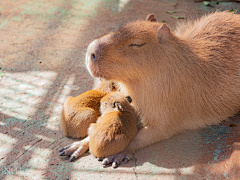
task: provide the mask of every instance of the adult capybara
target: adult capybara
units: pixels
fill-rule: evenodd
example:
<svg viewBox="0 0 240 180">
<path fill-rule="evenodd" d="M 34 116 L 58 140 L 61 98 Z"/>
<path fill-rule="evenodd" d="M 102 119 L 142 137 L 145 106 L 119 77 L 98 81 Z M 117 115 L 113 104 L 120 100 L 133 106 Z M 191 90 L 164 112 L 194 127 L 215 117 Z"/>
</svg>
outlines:
<svg viewBox="0 0 240 180">
<path fill-rule="evenodd" d="M 157 22 L 153 15 L 148 16 L 147 21 L 138 21 L 130 23 L 124 26 L 118 31 L 102 37 L 93 41 L 88 47 L 86 57 L 86 64 L 90 73 L 95 77 L 103 77 L 109 80 L 119 81 L 126 86 L 126 89 L 133 100 L 133 104 L 144 126 L 136 135 L 124 151 L 107 162 L 112 162 L 119 163 L 129 154 L 133 153 L 138 149 L 170 137 L 179 132 L 190 129 L 195 129 L 203 127 L 207 125 L 216 124 L 238 112 L 240 108 L 240 15 L 227 12 L 215 12 L 200 19 L 192 22 L 185 22 L 179 25 L 175 31 L 171 31 L 166 24 Z"/>
<path fill-rule="evenodd" d="M 125 149 L 126 147 L 136 134 L 138 130 L 137 125 L 137 117 L 134 109 L 132 105 L 130 104 L 132 100 L 131 100 L 130 96 L 125 97 L 125 96 L 118 92 L 114 92 L 109 94 L 102 98 L 101 103 L 101 115 L 98 119 L 96 123 L 92 123 L 88 131 L 89 139 L 89 149 L 92 154 L 96 157 L 105 157 L 119 153 Z"/>
<path fill-rule="evenodd" d="M 115 83 L 111 81 L 101 80 L 100 84 L 99 85 L 96 89 L 88 91 L 75 97 L 69 96 L 66 100 L 63 106 L 61 117 L 61 128 L 65 136 L 69 137 L 78 138 L 82 138 L 87 136 L 88 134 L 88 129 L 91 123 L 92 123 L 96 122 L 97 118 L 101 115 L 99 110 L 100 106 L 100 102 L 103 97 L 107 94 L 113 91 L 117 91 L 116 90 L 117 87 Z"/>
</svg>

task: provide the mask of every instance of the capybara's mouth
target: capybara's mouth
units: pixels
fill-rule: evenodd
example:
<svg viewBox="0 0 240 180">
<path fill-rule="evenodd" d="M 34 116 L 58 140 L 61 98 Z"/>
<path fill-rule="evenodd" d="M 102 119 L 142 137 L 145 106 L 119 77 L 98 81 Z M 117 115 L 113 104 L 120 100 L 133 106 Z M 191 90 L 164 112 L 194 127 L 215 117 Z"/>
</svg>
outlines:
<svg viewBox="0 0 240 180">
<path fill-rule="evenodd" d="M 93 63 L 90 61 L 91 62 L 87 62 L 86 65 L 88 70 L 91 75 L 92 76 L 96 78 L 102 78 L 106 79 L 105 73 L 103 74 L 101 70 L 100 65 L 97 63 Z"/>
<path fill-rule="evenodd" d="M 89 72 L 93 77 L 100 77 L 99 68 L 97 64 L 94 64 L 90 62 L 89 65 L 87 62 L 87 65 L 86 65 Z"/>
</svg>

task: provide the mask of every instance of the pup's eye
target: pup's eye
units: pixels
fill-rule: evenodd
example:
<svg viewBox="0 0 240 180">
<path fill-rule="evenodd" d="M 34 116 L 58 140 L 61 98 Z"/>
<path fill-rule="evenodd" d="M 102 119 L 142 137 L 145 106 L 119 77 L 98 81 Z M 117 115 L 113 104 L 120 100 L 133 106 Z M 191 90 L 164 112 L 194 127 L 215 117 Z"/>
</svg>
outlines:
<svg viewBox="0 0 240 180">
<path fill-rule="evenodd" d="M 128 46 L 133 47 L 141 47 L 145 45 L 147 43 L 143 40 L 139 39 L 132 39 L 131 42 L 132 43 Z"/>
<path fill-rule="evenodd" d="M 116 108 L 117 102 L 115 100 L 113 103 L 113 108 Z"/>
</svg>

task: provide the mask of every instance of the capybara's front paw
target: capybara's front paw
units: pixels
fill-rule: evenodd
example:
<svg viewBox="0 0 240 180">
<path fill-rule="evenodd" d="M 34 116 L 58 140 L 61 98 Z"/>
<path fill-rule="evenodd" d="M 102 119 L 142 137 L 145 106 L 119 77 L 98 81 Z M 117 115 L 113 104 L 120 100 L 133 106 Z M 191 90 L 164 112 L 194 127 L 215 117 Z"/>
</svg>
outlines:
<svg viewBox="0 0 240 180">
<path fill-rule="evenodd" d="M 71 144 L 60 149 L 58 150 L 60 151 L 59 156 L 70 156 L 70 157 L 69 161 L 71 162 L 78 158 L 86 152 L 89 148 L 89 139 L 87 136 L 86 138 L 80 141 L 75 142 Z"/>
<path fill-rule="evenodd" d="M 131 160 L 133 158 L 133 154 L 128 151 L 124 151 L 122 152 L 121 152 L 115 155 L 109 156 L 103 159 L 102 164 L 105 166 L 111 163 L 112 163 L 112 167 L 115 168 L 117 168 L 122 161 L 125 161 L 123 162 L 128 163 L 130 159 Z"/>
</svg>

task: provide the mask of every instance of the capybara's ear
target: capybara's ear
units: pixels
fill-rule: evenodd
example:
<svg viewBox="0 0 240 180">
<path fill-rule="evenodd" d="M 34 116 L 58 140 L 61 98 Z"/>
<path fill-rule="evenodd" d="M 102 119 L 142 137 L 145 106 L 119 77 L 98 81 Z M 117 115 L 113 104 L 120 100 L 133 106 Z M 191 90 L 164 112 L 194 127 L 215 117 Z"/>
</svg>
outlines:
<svg viewBox="0 0 240 180">
<path fill-rule="evenodd" d="M 163 24 L 158 28 L 156 34 L 157 32 L 157 37 L 160 43 L 163 43 L 168 40 L 170 34 L 170 30 L 168 26 L 164 23 L 165 24 Z"/>
<path fill-rule="evenodd" d="M 154 14 L 149 14 L 146 18 L 147 21 L 156 22 L 157 22 L 157 19 L 156 19 Z"/>
<path fill-rule="evenodd" d="M 120 103 L 119 103 L 115 101 L 113 103 L 113 108 L 117 110 L 122 111 L 123 109 Z"/>
<path fill-rule="evenodd" d="M 126 96 L 126 98 L 130 104 L 132 102 L 132 98 L 130 96 Z"/>
</svg>

